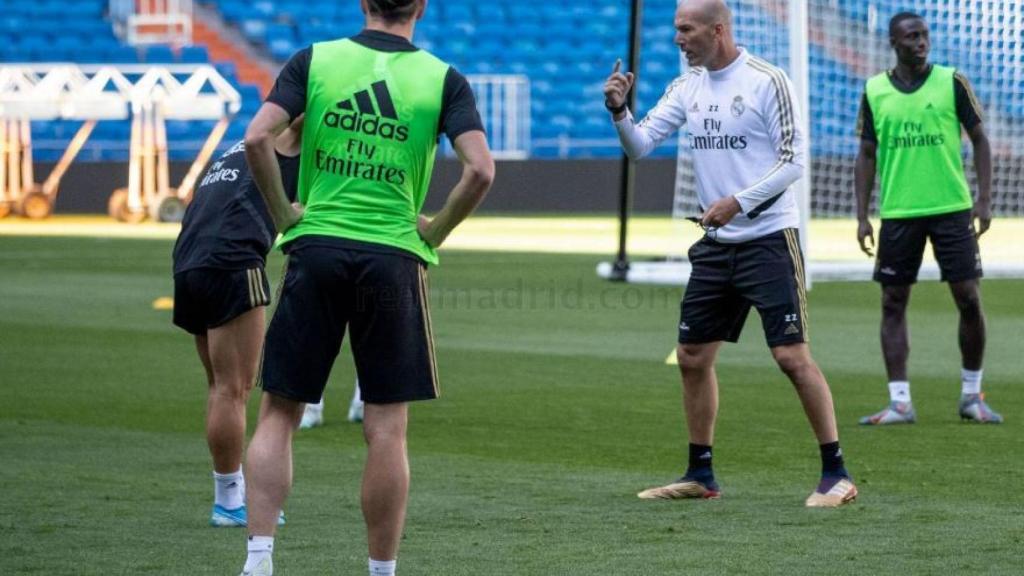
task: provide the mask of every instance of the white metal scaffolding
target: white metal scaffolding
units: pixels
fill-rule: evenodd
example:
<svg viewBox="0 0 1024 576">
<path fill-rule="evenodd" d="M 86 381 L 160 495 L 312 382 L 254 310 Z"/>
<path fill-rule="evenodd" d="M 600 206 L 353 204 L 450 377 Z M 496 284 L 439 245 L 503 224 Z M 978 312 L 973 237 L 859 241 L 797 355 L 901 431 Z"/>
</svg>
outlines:
<svg viewBox="0 0 1024 576">
<path fill-rule="evenodd" d="M 216 148 L 241 105 L 239 93 L 210 65 L 160 67 L 47 64 L 0 67 L 0 217 L 12 211 L 30 218 L 44 218 L 50 214 L 58 193 L 60 181 L 99 121 L 132 119 L 128 185 L 113 192 L 108 207 L 112 216 L 126 222 L 139 221 L 149 216 L 160 221 L 180 220 L 200 172 Z M 170 185 L 165 122 L 169 120 L 217 120 L 186 176 L 176 188 Z M 33 172 L 30 124 L 32 120 L 77 120 L 83 123 L 45 182 L 36 184 Z M 140 77 L 134 82 L 128 80 L 129 75 Z M 188 76 L 180 82 L 176 76 Z"/>
</svg>

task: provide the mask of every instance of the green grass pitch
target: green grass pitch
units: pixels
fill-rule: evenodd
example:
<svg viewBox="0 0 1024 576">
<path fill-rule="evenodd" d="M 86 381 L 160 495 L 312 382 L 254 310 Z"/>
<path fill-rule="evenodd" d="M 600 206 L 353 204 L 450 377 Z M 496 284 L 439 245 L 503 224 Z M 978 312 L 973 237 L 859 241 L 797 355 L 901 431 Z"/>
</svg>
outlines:
<svg viewBox="0 0 1024 576">
<path fill-rule="evenodd" d="M 845 454 L 862 493 L 856 504 L 840 510 L 805 510 L 801 504 L 818 479 L 818 452 L 795 395 L 771 361 L 754 315 L 740 344 L 723 348 L 720 361 L 721 401 L 715 460 L 725 497 L 717 502 L 643 502 L 634 492 L 681 474 L 686 450 L 677 369 L 662 364 L 675 339 L 680 289 L 613 285 L 595 278 L 596 257 L 450 251 L 432 274 L 434 322 L 444 398 L 412 407 L 409 443 L 413 476 L 410 511 L 399 561 L 402 576 L 426 575 L 929 574 L 1021 574 L 1024 539 L 1022 343 L 1024 281 L 986 281 L 983 290 L 990 324 L 985 386 L 991 404 L 1008 418 L 1000 428 L 963 425 L 956 418 L 959 376 L 955 313 L 945 286 L 929 282 L 916 287 L 911 308 L 913 393 L 920 421 L 915 427 L 860 429 L 856 418 L 880 408 L 887 398 L 877 335 L 879 289 L 871 284 L 817 284 L 810 297 L 812 349 L 834 388 Z M 168 241 L 0 237 L 0 574 L 138 575 L 143 574 L 235 575 L 244 559 L 243 531 L 207 528 L 212 483 L 203 432 L 205 384 L 190 338 L 170 325 L 170 312 L 152 310 L 151 302 L 172 292 Z M 289 523 L 279 533 L 274 563 L 283 575 L 365 574 L 366 551 L 357 493 L 364 452 L 359 428 L 343 421 L 355 371 L 345 349 L 326 392 L 328 426 L 297 436 L 294 492 L 286 507 Z M 277 276 L 282 261 L 275 255 L 268 270 Z"/>
</svg>

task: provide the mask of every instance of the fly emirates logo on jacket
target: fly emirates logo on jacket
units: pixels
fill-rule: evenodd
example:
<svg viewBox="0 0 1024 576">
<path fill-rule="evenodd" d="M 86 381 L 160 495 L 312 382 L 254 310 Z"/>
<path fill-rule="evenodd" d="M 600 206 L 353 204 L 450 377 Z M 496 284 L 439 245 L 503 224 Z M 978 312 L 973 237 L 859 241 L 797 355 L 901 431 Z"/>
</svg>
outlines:
<svg viewBox="0 0 1024 576">
<path fill-rule="evenodd" d="M 737 95 L 732 100 L 731 106 L 723 106 L 717 103 L 707 105 L 705 109 L 701 110 L 700 103 L 695 102 L 691 110 L 690 133 L 690 145 L 693 150 L 745 150 L 748 146 L 747 135 L 734 133 L 728 129 L 736 127 L 727 124 L 725 117 L 726 113 L 738 120 L 746 113 L 746 107 L 742 96 Z"/>
</svg>

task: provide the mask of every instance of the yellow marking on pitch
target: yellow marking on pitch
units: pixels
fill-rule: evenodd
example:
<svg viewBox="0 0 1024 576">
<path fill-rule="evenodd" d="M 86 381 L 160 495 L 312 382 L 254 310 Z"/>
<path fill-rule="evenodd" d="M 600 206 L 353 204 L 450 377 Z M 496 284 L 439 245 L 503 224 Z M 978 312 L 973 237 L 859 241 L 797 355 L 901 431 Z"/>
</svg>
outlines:
<svg viewBox="0 0 1024 576">
<path fill-rule="evenodd" d="M 162 311 L 173 310 L 174 306 L 174 301 L 172 297 L 159 297 L 153 301 L 152 306 L 154 310 Z"/>
</svg>

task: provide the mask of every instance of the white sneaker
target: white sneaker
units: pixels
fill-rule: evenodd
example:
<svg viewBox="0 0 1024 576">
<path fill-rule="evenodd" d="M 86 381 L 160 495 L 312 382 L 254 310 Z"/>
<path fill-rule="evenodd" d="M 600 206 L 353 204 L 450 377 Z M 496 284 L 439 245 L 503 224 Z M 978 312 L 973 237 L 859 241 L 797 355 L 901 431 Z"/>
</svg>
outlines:
<svg viewBox="0 0 1024 576">
<path fill-rule="evenodd" d="M 364 417 L 364 403 L 360 400 L 353 399 L 350 405 L 347 417 L 349 422 L 358 423 L 363 421 Z"/>
<path fill-rule="evenodd" d="M 299 427 L 301 429 L 309 429 L 323 425 L 323 409 L 319 408 L 314 405 L 306 405 Z"/>
</svg>

